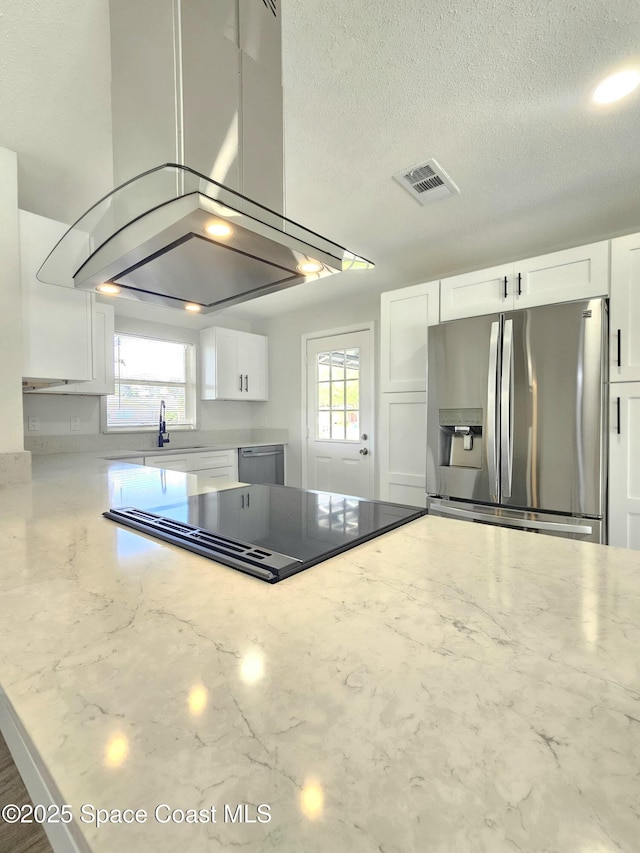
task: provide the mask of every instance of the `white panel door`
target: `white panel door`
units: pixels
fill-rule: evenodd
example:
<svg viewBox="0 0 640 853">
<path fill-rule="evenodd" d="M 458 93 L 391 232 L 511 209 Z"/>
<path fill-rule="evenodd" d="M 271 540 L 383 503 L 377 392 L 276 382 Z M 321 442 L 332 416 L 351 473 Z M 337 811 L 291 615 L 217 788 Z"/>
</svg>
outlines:
<svg viewBox="0 0 640 853">
<path fill-rule="evenodd" d="M 640 381 L 640 233 L 611 240 L 611 288 L 610 311 L 610 345 L 611 349 L 610 382 L 629 381 Z"/>
<path fill-rule="evenodd" d="M 439 283 L 437 281 L 382 293 L 381 301 L 381 392 L 395 392 L 426 391 L 427 340 L 428 326 L 439 323 Z"/>
<path fill-rule="evenodd" d="M 514 308 L 518 309 L 609 295 L 609 241 L 604 241 L 599 243 L 587 245 L 519 261 L 514 264 L 515 276 L 515 301 Z"/>
<path fill-rule="evenodd" d="M 513 265 L 503 265 L 443 279 L 440 283 L 440 321 L 444 321 L 512 310 L 514 303 Z"/>
<path fill-rule="evenodd" d="M 640 382 L 638 383 L 615 383 L 610 386 L 610 449 L 609 506 L 609 544 L 617 546 L 640 550 L 640 444 L 637 439 L 640 432 Z"/>
<path fill-rule="evenodd" d="M 371 332 L 366 330 L 307 340 L 306 349 L 307 375 L 307 465 L 306 488 L 368 498 L 373 497 L 372 433 L 374 423 L 373 410 Z"/>
</svg>

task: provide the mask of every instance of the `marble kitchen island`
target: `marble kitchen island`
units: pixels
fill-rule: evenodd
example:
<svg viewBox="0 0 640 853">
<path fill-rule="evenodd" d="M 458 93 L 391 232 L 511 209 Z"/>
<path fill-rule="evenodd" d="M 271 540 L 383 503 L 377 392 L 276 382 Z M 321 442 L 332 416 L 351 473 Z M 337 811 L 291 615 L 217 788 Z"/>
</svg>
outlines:
<svg viewBox="0 0 640 853">
<path fill-rule="evenodd" d="M 153 505 L 210 488 L 196 476 L 101 460 L 89 453 L 33 457 L 34 483 L 0 490 L 0 679 L 8 711 L 58 802 L 71 804 L 77 848 L 95 851 L 246 851 L 427 853 L 552 853 L 635 853 L 640 839 L 640 564 L 639 553 L 426 516 L 273 586 L 120 526 L 100 516 L 111 505 Z M 146 822 L 95 826 L 90 809 L 145 810 Z M 199 822 L 177 822 L 192 809 Z"/>
</svg>

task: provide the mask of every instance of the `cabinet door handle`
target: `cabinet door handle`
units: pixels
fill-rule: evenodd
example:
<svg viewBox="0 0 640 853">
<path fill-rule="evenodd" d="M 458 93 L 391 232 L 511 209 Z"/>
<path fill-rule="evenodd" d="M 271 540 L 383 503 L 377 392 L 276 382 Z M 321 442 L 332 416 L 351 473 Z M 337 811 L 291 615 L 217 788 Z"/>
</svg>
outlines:
<svg viewBox="0 0 640 853">
<path fill-rule="evenodd" d="M 621 329 L 617 329 L 617 366 L 621 368 L 621 355 L 622 357 L 621 348 Z"/>
<path fill-rule="evenodd" d="M 508 295 L 508 288 L 507 284 L 508 280 L 506 275 L 505 274 L 504 281 L 504 298 L 506 299 Z"/>
<path fill-rule="evenodd" d="M 248 392 L 248 374 L 245 374 L 245 391 Z"/>
<path fill-rule="evenodd" d="M 518 273 L 517 282 L 518 282 L 517 289 L 517 294 L 519 297 L 522 293 L 522 289 L 521 284 L 522 277 L 520 273 Z"/>
<path fill-rule="evenodd" d="M 240 374 L 239 377 L 239 390 L 242 391 L 243 389 L 243 381 L 242 374 Z"/>
<path fill-rule="evenodd" d="M 621 433 L 621 398 L 618 396 L 616 400 L 617 416 L 617 434 L 620 435 Z"/>
</svg>

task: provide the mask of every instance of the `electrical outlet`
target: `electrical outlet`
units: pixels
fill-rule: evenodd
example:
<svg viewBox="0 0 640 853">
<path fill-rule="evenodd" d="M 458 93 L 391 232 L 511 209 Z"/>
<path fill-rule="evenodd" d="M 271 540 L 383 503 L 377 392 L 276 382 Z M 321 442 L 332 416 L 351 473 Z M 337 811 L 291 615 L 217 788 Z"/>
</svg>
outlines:
<svg viewBox="0 0 640 853">
<path fill-rule="evenodd" d="M 70 418 L 70 430 L 73 431 L 79 431 L 80 427 L 80 418 L 76 416 Z"/>
<path fill-rule="evenodd" d="M 39 416 L 28 416 L 28 431 L 40 431 L 40 423 Z"/>
</svg>

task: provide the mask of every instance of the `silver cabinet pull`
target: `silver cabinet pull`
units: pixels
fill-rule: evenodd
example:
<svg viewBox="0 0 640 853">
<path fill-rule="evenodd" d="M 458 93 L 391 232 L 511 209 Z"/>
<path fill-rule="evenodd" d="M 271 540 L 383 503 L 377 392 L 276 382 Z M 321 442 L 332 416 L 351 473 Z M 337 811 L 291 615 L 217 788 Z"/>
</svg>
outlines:
<svg viewBox="0 0 640 853">
<path fill-rule="evenodd" d="M 240 374 L 239 377 L 239 389 L 242 393 L 243 387 L 243 383 L 242 374 Z"/>
<path fill-rule="evenodd" d="M 245 374 L 245 392 L 248 392 L 248 374 Z"/>
</svg>

